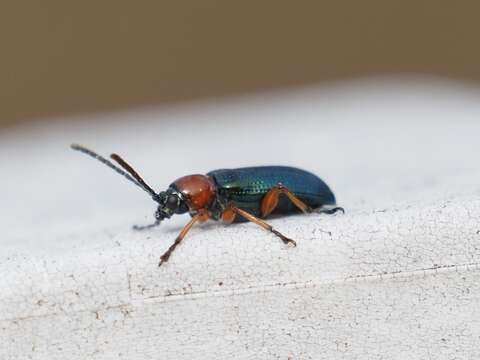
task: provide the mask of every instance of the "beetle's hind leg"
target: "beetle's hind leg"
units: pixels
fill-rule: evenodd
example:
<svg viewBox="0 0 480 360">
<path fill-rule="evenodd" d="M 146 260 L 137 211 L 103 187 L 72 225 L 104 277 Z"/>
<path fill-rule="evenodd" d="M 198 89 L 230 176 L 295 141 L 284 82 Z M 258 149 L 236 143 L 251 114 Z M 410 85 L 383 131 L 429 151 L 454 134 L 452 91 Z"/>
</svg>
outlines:
<svg viewBox="0 0 480 360">
<path fill-rule="evenodd" d="M 271 214 L 278 205 L 279 197 L 281 194 L 285 194 L 294 205 L 298 208 L 305 213 L 309 213 L 313 212 L 313 209 L 301 200 L 292 192 L 286 187 L 280 183 L 271 188 L 264 196 L 261 201 L 260 205 L 262 218 L 264 218 Z"/>
<path fill-rule="evenodd" d="M 261 214 L 263 218 L 269 215 L 274 211 L 278 204 L 280 194 L 285 194 L 294 205 L 298 208 L 305 213 L 311 213 L 313 212 L 317 213 L 334 214 L 339 211 L 346 213 L 342 207 L 326 208 L 320 207 L 322 208 L 314 209 L 306 204 L 301 200 L 292 192 L 286 187 L 280 183 L 273 187 L 266 193 L 262 199 L 261 204 Z"/>
</svg>

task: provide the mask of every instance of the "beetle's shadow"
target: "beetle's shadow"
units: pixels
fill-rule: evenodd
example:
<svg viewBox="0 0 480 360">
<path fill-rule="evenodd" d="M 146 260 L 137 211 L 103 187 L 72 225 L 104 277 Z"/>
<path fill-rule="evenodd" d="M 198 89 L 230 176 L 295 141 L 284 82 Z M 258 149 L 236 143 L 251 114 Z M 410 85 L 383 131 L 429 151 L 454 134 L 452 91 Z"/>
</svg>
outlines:
<svg viewBox="0 0 480 360">
<path fill-rule="evenodd" d="M 185 224 L 178 223 L 180 224 L 174 224 L 166 226 L 164 226 L 160 225 L 157 229 L 157 231 L 161 229 L 163 233 L 178 235 L 182 230 L 188 222 L 191 219 L 187 219 L 184 223 Z M 216 227 L 220 226 L 224 226 L 225 224 L 221 222 L 210 220 L 207 221 L 203 223 L 195 224 L 194 225 L 192 229 L 210 230 Z"/>
</svg>

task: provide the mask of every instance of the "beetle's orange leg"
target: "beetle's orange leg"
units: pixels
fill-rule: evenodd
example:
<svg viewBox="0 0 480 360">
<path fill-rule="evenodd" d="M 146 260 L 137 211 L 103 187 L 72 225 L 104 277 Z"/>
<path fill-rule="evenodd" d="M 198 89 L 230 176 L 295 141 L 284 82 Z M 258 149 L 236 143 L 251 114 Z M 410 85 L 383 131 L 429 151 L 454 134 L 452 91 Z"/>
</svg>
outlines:
<svg viewBox="0 0 480 360">
<path fill-rule="evenodd" d="M 233 209 L 232 207 L 229 207 L 222 211 L 221 217 L 222 221 L 227 224 L 232 224 L 235 219 L 237 214 Z"/>
<path fill-rule="evenodd" d="M 291 244 L 296 247 L 296 242 L 293 240 L 288 238 L 273 228 L 273 227 L 262 220 L 247 212 L 234 206 L 230 206 L 223 211 L 222 216 L 222 220 L 227 223 L 231 223 L 235 218 L 236 214 L 241 216 L 249 221 L 253 222 L 276 235 L 286 244 Z"/>
<path fill-rule="evenodd" d="M 195 215 L 192 218 L 185 226 L 175 240 L 175 241 L 164 254 L 160 257 L 160 261 L 158 266 L 161 266 L 165 262 L 167 262 L 171 254 L 184 238 L 188 232 L 196 222 L 200 221 L 201 222 L 208 220 L 209 216 L 207 211 L 202 209 Z"/>
<path fill-rule="evenodd" d="M 280 183 L 270 189 L 264 196 L 261 201 L 261 212 L 262 218 L 264 218 L 272 213 L 273 210 L 277 207 L 280 194 L 285 194 L 293 204 L 305 213 L 310 213 L 314 210 L 302 201 L 293 193 L 290 190 Z"/>
</svg>

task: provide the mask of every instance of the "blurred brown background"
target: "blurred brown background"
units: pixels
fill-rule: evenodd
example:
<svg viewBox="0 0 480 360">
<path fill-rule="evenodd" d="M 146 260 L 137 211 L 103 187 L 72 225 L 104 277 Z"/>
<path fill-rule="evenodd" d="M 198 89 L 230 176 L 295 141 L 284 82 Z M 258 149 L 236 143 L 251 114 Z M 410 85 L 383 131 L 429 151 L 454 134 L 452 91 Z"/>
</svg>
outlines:
<svg viewBox="0 0 480 360">
<path fill-rule="evenodd" d="M 478 45 L 480 3 L 475 1 L 315 1 L 282 2 L 278 1 L 131 1 L 115 0 L 93 1 L 43 0 L 39 1 L 8 1 L 1 4 L 0 19 L 1 64 L 0 69 L 0 124 L 5 125 L 24 120 L 58 115 L 123 109 L 129 107 L 215 96 L 227 95 L 364 75 L 400 73 L 421 73 L 475 80 L 480 79 L 480 49 Z"/>
</svg>

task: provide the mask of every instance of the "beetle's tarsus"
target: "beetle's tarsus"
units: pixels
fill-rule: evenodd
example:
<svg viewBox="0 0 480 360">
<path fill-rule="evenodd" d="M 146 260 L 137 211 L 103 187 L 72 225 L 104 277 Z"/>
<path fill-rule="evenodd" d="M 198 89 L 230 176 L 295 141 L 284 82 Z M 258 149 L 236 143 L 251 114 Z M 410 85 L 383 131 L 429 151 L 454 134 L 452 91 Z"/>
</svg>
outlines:
<svg viewBox="0 0 480 360">
<path fill-rule="evenodd" d="M 298 246 L 297 245 L 295 241 L 291 239 L 287 239 L 287 241 L 285 243 L 288 245 L 292 245 L 294 247 Z"/>
<path fill-rule="evenodd" d="M 183 237 L 185 234 L 181 235 L 179 235 L 175 240 L 174 242 L 162 256 L 161 254 L 159 265 L 158 264 L 159 268 L 164 262 L 167 262 L 170 256 L 175 249 L 180 243 L 182 241 Z M 192 225 L 195 219 L 192 219 L 193 221 L 191 221 Z M 189 227 L 188 229 L 185 231 L 188 231 Z"/>
<path fill-rule="evenodd" d="M 289 245 L 290 244 L 296 247 L 296 242 L 293 240 L 285 236 L 276 230 L 272 228 L 271 231 L 273 233 L 279 237 L 284 243 L 285 244 Z"/>
<path fill-rule="evenodd" d="M 314 212 L 328 214 L 334 214 L 339 211 L 341 211 L 344 215 L 345 211 L 344 208 L 340 207 L 334 207 L 336 208 L 328 209 L 319 209 Z"/>
<path fill-rule="evenodd" d="M 167 262 L 171 254 L 175 247 L 174 244 L 160 257 L 160 261 L 158 265 L 159 268 L 163 263 Z"/>
<path fill-rule="evenodd" d="M 166 251 L 160 258 L 160 260 L 158 266 L 159 267 L 164 263 L 168 261 L 169 258 L 172 251 L 170 251 L 170 249 Z"/>
</svg>

